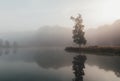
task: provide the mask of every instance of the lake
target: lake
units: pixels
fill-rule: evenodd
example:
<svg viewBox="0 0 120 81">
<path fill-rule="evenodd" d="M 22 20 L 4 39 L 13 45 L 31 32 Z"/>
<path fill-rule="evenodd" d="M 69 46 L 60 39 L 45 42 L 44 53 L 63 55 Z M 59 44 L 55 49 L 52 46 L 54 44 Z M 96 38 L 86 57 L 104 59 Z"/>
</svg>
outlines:
<svg viewBox="0 0 120 81">
<path fill-rule="evenodd" d="M 73 53 L 69 53 L 64 51 L 64 48 L 56 47 L 45 47 L 41 48 L 32 48 L 6 49 L 0 49 L 0 81 L 120 81 L 120 57 L 118 56 L 111 56 L 92 54 L 85 54 L 83 53 L 79 54 Z"/>
</svg>

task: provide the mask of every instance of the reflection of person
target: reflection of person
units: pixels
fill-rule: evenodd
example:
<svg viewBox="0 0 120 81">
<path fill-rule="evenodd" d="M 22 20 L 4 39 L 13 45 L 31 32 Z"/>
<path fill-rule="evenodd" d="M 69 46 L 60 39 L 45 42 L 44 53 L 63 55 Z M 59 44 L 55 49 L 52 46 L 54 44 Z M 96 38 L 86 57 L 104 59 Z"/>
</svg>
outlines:
<svg viewBox="0 0 120 81">
<path fill-rule="evenodd" d="M 84 64 L 86 60 L 87 59 L 85 55 L 77 55 L 79 56 L 76 56 L 72 59 L 74 59 L 72 63 L 73 63 L 73 68 L 75 76 L 76 77 L 72 80 L 75 81 L 83 81 L 83 75 L 85 74 L 83 68 L 85 68 L 85 65 Z"/>
</svg>

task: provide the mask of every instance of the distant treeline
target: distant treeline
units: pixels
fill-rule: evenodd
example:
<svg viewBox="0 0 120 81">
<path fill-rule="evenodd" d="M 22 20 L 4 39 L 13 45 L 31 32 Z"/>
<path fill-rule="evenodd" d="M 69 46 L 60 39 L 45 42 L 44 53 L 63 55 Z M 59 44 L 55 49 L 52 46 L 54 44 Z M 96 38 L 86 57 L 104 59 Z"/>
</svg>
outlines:
<svg viewBox="0 0 120 81">
<path fill-rule="evenodd" d="M 86 31 L 86 35 L 87 41 L 89 45 L 100 45 L 105 46 L 103 45 L 108 46 L 108 45 L 111 46 L 120 46 L 120 20 L 118 20 L 113 23 L 109 25 L 104 25 L 99 27 L 95 29 L 88 29 L 90 30 Z"/>
<path fill-rule="evenodd" d="M 22 32 L 8 33 L 3 35 L 2 33 L 2 36 L 0 35 L 2 38 L 0 39 L 4 39 L 4 38 L 9 40 L 10 41 L 15 41 L 19 43 L 19 47 L 41 47 L 48 46 L 46 47 L 51 46 L 49 47 L 54 46 L 64 46 L 64 47 L 69 46 L 73 46 L 77 45 L 73 43 L 72 34 L 72 25 L 71 28 L 64 27 L 58 26 L 45 26 L 41 27 L 37 30 L 36 31 Z M 120 46 L 120 20 L 118 20 L 112 24 L 108 25 L 106 25 L 98 27 L 99 28 L 85 30 L 85 37 L 87 40 L 87 46 L 97 46 L 95 45 L 102 46 Z M 13 43 L 11 43 L 9 44 L 13 46 Z M 6 42 L 4 41 L 5 46 L 6 46 Z"/>
</svg>

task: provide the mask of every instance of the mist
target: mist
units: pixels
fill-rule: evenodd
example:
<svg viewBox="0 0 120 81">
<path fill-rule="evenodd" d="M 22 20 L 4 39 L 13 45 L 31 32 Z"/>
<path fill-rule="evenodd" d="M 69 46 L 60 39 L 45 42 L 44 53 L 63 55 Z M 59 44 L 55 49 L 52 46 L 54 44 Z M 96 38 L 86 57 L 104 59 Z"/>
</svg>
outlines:
<svg viewBox="0 0 120 81">
<path fill-rule="evenodd" d="M 19 46 L 24 47 L 31 47 L 52 46 L 77 46 L 73 43 L 72 34 L 72 30 L 74 29 L 60 26 L 43 26 L 36 30 L 30 31 L 9 33 L 4 33 L 0 35 L 1 39 L 6 40 L 7 40 L 12 43 L 12 42 L 16 41 L 19 45 Z M 118 20 L 113 23 L 109 25 L 106 25 L 100 26 L 97 28 L 93 28 L 86 30 L 85 31 L 85 36 L 87 40 L 87 45 L 94 45 L 111 46 L 119 46 L 120 44 L 120 32 L 119 34 L 120 28 L 120 20 Z"/>
<path fill-rule="evenodd" d="M 86 37 L 88 41 L 88 44 L 93 45 L 107 45 L 120 46 L 120 32 L 119 34 L 120 28 L 120 20 L 118 20 L 113 23 L 109 25 L 104 25 L 99 27 L 95 29 L 90 29 L 87 31 L 86 32 Z"/>
</svg>

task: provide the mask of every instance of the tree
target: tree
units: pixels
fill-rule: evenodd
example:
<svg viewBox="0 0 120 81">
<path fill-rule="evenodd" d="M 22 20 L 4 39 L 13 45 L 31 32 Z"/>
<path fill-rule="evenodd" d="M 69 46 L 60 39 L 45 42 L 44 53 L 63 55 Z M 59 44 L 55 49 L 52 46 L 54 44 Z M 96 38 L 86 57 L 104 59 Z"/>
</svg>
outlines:
<svg viewBox="0 0 120 81">
<path fill-rule="evenodd" d="M 76 18 L 71 16 L 71 18 L 74 22 L 75 20 L 75 23 L 73 33 L 73 42 L 79 45 L 80 48 L 82 46 L 80 45 L 85 45 L 87 41 L 86 40 L 84 36 L 85 32 L 84 34 L 83 28 L 84 30 L 84 25 L 82 23 L 83 21 L 81 15 L 79 14 L 77 18 L 76 16 Z"/>
</svg>

